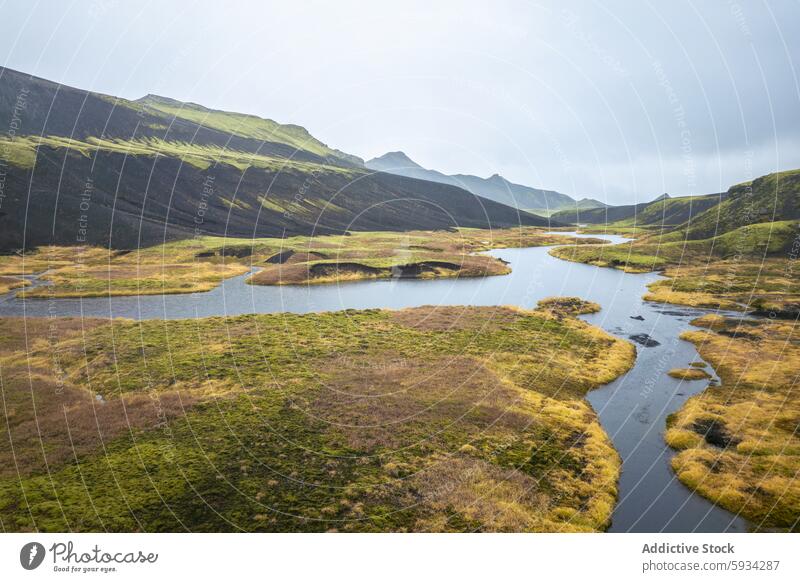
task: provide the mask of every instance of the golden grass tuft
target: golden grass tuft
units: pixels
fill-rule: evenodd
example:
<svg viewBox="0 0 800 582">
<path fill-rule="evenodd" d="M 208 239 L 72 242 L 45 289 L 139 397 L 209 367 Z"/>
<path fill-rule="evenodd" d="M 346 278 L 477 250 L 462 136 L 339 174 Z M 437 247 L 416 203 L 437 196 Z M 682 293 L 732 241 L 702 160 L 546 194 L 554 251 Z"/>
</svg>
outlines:
<svg viewBox="0 0 800 582">
<path fill-rule="evenodd" d="M 696 367 L 691 368 L 676 368 L 672 369 L 667 372 L 669 376 L 680 380 L 693 381 L 709 379 L 712 377 L 708 373 L 703 370 Z"/>
<path fill-rule="evenodd" d="M 537 307 L 540 310 L 547 311 L 559 316 L 576 316 L 582 314 L 586 314 L 599 312 L 601 308 L 597 303 L 584 300 L 578 297 L 567 297 L 562 296 L 558 297 L 549 297 L 539 300 Z"/>
</svg>

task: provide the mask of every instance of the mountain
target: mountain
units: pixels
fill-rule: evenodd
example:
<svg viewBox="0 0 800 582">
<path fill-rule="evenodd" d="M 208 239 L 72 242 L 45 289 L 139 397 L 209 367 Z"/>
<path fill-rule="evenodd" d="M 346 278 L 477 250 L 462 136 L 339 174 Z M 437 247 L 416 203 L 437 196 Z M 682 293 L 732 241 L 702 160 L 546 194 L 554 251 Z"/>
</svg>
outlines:
<svg viewBox="0 0 800 582">
<path fill-rule="evenodd" d="M 527 211 L 540 213 L 547 215 L 558 209 L 576 208 L 591 208 L 604 207 L 604 203 L 586 198 L 578 202 L 568 195 L 554 191 L 535 188 L 513 183 L 496 174 L 488 178 L 482 178 L 472 175 L 463 174 L 447 175 L 437 171 L 424 168 L 412 160 L 403 152 L 390 152 L 366 162 L 364 166 L 373 170 L 458 186 L 476 195 Z"/>
<path fill-rule="evenodd" d="M 567 223 L 596 224 L 608 224 L 613 223 L 619 226 L 648 225 L 660 225 L 675 226 L 683 224 L 700 214 L 717 205 L 727 196 L 724 193 L 682 197 L 671 197 L 666 193 L 649 202 L 633 205 L 611 206 L 603 208 L 568 210 L 558 212 L 551 215 L 554 220 Z"/>
<path fill-rule="evenodd" d="M 72 88 L 5 68 L 0 67 L 0 113 L 3 122 L 11 122 L 16 108 L 20 118 L 17 134 L 67 138 L 78 141 L 94 139 L 131 140 L 155 139 L 191 143 L 304 161 L 348 166 L 361 165 L 362 161 L 327 147 L 298 126 L 282 125 L 267 119 L 206 109 L 197 105 L 151 95 L 132 101 Z"/>
<path fill-rule="evenodd" d="M 0 138 L 0 251 L 49 244 L 87 243 L 126 249 L 201 235 L 249 237 L 344 233 L 349 230 L 446 229 L 456 227 L 494 228 L 521 225 L 548 226 L 547 220 L 477 196 L 457 186 L 368 171 L 360 159 L 327 146 L 298 125 L 287 125 L 250 115 L 221 111 L 153 95 L 134 101 L 73 88 L 0 67 L 0 123 L 12 129 Z"/>
<path fill-rule="evenodd" d="M 403 151 L 397 151 L 393 152 L 389 152 L 379 157 L 371 159 L 364 164 L 367 169 L 420 179 L 455 185 L 455 181 L 453 178 L 435 170 L 429 170 L 424 168 L 412 160 Z"/>
</svg>

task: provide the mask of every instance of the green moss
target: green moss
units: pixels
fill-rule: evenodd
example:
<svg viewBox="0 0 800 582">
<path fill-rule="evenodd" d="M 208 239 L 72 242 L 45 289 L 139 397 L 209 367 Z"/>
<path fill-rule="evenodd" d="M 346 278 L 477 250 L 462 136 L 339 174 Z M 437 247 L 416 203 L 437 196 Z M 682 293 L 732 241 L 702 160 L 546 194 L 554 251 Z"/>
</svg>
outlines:
<svg viewBox="0 0 800 582">
<path fill-rule="evenodd" d="M 251 205 L 242 200 L 232 199 L 228 199 L 224 197 L 219 197 L 218 200 L 223 203 L 227 207 L 232 209 L 234 208 L 242 210 L 247 210 L 252 209 Z"/>
<path fill-rule="evenodd" d="M 187 413 L 148 425 L 140 424 L 104 440 L 104 449 L 83 452 L 0 480 L 0 512 L 5 530 L 78 531 L 325 531 L 484 530 L 586 531 L 604 528 L 612 509 L 620 463 L 582 394 L 596 385 L 617 346 L 627 345 L 572 318 L 500 308 L 442 308 L 435 314 L 425 309 L 396 312 L 373 310 L 301 315 L 286 314 L 177 321 L 112 322 L 61 340 L 56 347 L 44 343 L 20 361 L 45 379 L 52 352 L 57 352 L 70 389 L 104 395 L 105 407 L 125 397 L 129 414 L 136 414 L 135 397 L 154 404 L 179 394 Z M 103 416 L 82 428 L 75 424 L 69 437 L 85 443 L 83 430 L 95 430 Z M 16 400 L 13 384 L 6 384 L 6 396 L 20 414 L 25 389 Z M 2 363 L 6 376 L 18 363 L 13 353 Z M 45 434 L 43 447 L 53 449 L 56 436 Z M 80 414 L 75 403 L 68 415 Z M 553 369 L 552 376 L 535 373 Z"/>
<path fill-rule="evenodd" d="M 0 159 L 20 167 L 29 168 L 35 163 L 37 147 L 61 148 L 87 156 L 97 151 L 123 153 L 130 156 L 162 156 L 176 158 L 203 171 L 215 164 L 227 164 L 244 171 L 251 166 L 276 172 L 312 174 L 327 172 L 356 176 L 364 171 L 325 163 L 301 162 L 283 158 L 213 146 L 186 142 L 170 141 L 152 137 L 133 140 L 109 139 L 90 137 L 83 141 L 53 136 L 27 136 L 10 139 L 0 137 Z"/>
<path fill-rule="evenodd" d="M 345 157 L 328 147 L 309 134 L 304 128 L 294 125 L 283 125 L 271 120 L 251 115 L 207 109 L 193 104 L 174 102 L 154 98 L 146 101 L 149 108 L 166 114 L 171 117 L 186 119 L 205 127 L 216 129 L 228 134 L 264 141 L 283 143 L 304 151 L 308 151 L 323 157 Z"/>
</svg>

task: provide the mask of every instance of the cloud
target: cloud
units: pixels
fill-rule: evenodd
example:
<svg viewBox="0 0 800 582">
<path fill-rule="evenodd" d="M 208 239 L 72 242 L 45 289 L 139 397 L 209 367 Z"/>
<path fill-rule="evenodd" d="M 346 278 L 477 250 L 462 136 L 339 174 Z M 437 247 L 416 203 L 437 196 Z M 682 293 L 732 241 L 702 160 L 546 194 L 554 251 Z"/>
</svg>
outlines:
<svg viewBox="0 0 800 582">
<path fill-rule="evenodd" d="M 212 2 L 119 3 L 94 1 L 42 6 L 23 2 L 4 8 L 16 32 L 0 38 L 0 57 L 8 66 L 81 87 L 134 98 L 151 92 L 302 125 L 331 145 L 366 158 L 399 148 L 424 165 L 450 173 L 503 174 L 513 181 L 622 202 L 648 196 L 654 191 L 682 193 L 715 191 L 743 176 L 742 158 L 748 151 L 756 175 L 800 165 L 796 145 L 800 139 L 800 93 L 795 66 L 800 40 L 791 28 L 800 15 L 800 5 L 787 1 L 760 5 L 679 1 L 674 3 L 586 2 L 405 2 L 401 5 L 362 2 L 246 3 L 222 12 Z M 693 182 L 685 171 L 688 162 L 694 165 Z"/>
</svg>

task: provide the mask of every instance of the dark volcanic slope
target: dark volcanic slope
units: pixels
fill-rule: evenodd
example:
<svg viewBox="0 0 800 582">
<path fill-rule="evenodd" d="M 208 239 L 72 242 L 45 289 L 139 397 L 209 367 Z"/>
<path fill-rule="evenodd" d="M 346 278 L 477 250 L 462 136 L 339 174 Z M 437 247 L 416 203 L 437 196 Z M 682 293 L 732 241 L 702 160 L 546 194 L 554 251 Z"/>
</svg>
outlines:
<svg viewBox="0 0 800 582">
<path fill-rule="evenodd" d="M 459 187 L 366 170 L 358 158 L 330 148 L 298 126 L 281 124 L 253 116 L 213 110 L 152 95 L 135 102 L 82 91 L 0 67 L 0 123 L 14 126 L 15 136 L 0 136 L 0 168 L 3 177 L 0 201 L 0 250 L 48 244 L 91 243 L 127 249 L 200 234 L 239 236 L 272 236 L 339 233 L 349 230 L 400 230 L 463 227 L 495 228 L 522 225 L 547 225 L 549 221 L 474 195 Z"/>
<path fill-rule="evenodd" d="M 345 173 L 335 169 L 321 169 L 310 174 L 290 168 L 281 172 L 256 168 L 240 169 L 223 163 L 203 170 L 171 157 L 132 156 L 100 150 L 89 157 L 65 148 L 40 147 L 34 169 L 8 168 L 0 219 L 0 248 L 13 249 L 53 243 L 62 244 L 90 243 L 122 248 L 133 248 L 200 234 L 243 237 L 341 233 L 347 230 L 394 230 L 451 228 L 457 226 L 486 228 L 544 224 L 545 220 L 478 197 L 457 188 L 385 174 Z"/>
</svg>

